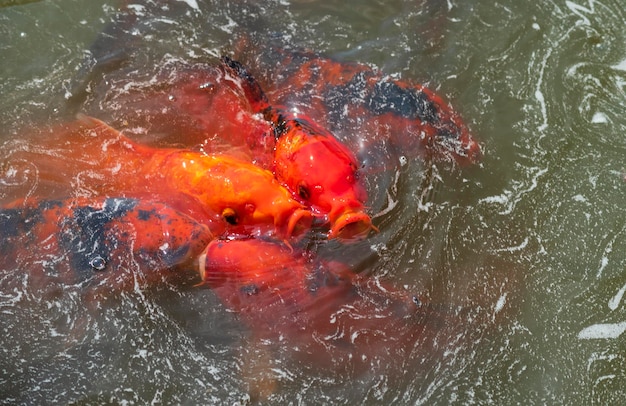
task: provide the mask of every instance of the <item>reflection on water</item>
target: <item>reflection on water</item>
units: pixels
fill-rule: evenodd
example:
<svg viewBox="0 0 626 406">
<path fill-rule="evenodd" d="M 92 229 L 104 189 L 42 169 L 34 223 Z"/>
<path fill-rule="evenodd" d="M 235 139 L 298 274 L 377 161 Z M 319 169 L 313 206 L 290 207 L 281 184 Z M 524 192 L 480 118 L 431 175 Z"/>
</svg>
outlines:
<svg viewBox="0 0 626 406">
<path fill-rule="evenodd" d="M 509 403 L 607 404 L 625 402 L 624 346 L 625 216 L 622 203 L 624 188 L 626 48 L 623 28 L 626 15 L 620 1 L 498 2 L 352 2 L 269 2 L 263 7 L 242 2 L 174 1 L 166 8 L 145 1 L 133 6 L 140 18 L 114 25 L 116 5 L 68 0 L 15 5 L 0 10 L 3 55 L 0 110 L 4 138 L 11 139 L 27 124 L 63 118 L 93 94 L 88 86 L 82 100 L 67 102 L 74 89 L 85 83 L 82 61 L 125 73 L 127 78 L 148 81 L 156 67 L 170 61 L 209 62 L 235 46 L 238 32 L 271 32 L 299 45 L 342 59 L 370 63 L 408 80 L 427 83 L 452 101 L 481 142 L 485 156 L 478 166 L 463 168 L 396 154 L 382 172 L 369 177 L 370 201 L 380 233 L 349 247 L 331 244 L 320 247 L 320 255 L 334 257 L 338 252 L 355 270 L 426 295 L 443 309 L 463 309 L 462 322 L 436 342 L 438 352 L 426 354 L 416 347 L 393 379 L 379 369 L 360 376 L 290 362 L 290 347 L 276 350 L 273 371 L 281 387 L 270 400 L 280 403 L 388 403 L 392 404 Z M 37 403 L 44 398 L 59 402 L 204 403 L 236 402 L 246 398 L 244 379 L 247 359 L 265 356 L 248 332 L 210 290 L 168 286 L 138 286 L 97 303 L 85 298 L 80 286 L 58 286 L 45 300 L 30 288 L 29 274 L 11 274 L 0 279 L 1 328 L 0 392 L 5 403 Z M 37 167 L 28 162 L 3 162 L 1 199 L 12 185 L 33 180 Z M 122 46 L 114 41 L 91 47 L 101 31 L 118 33 L 119 26 L 129 53 L 120 59 L 105 52 Z"/>
</svg>

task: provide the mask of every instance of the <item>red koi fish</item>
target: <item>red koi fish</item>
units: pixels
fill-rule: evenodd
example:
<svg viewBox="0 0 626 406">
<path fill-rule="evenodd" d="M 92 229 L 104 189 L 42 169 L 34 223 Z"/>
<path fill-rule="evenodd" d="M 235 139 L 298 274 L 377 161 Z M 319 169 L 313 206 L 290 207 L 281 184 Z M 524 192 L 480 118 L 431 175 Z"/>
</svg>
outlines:
<svg viewBox="0 0 626 406">
<path fill-rule="evenodd" d="M 63 200 L 26 201 L 16 207 L 0 209 L 0 270 L 11 271 L 17 269 L 28 270 L 32 278 L 42 290 L 50 283 L 100 285 L 106 279 L 107 289 L 132 287 L 133 280 L 120 276 L 121 268 L 136 267 L 142 270 L 147 282 L 155 282 L 164 278 L 185 277 L 190 280 L 192 275 L 178 275 L 174 270 L 194 268 L 198 257 L 213 238 L 209 225 L 201 223 L 161 203 L 146 202 L 130 198 L 99 198 L 95 199 L 78 198 Z"/>
<path fill-rule="evenodd" d="M 340 62 L 308 51 L 257 43 L 249 38 L 241 41 L 235 54 L 260 81 L 273 101 L 294 110 L 306 111 L 316 120 L 355 147 L 363 145 L 370 149 L 377 143 L 389 143 L 410 156 L 423 154 L 450 159 L 462 164 L 477 162 L 481 155 L 480 147 L 459 115 L 443 98 L 425 86 L 395 79 L 367 65 L 354 62 Z"/>
<path fill-rule="evenodd" d="M 234 88 L 224 77 L 223 70 L 214 64 L 202 63 L 186 64 L 178 60 L 155 66 L 155 70 L 136 74 L 132 77 L 125 71 L 115 71 L 108 73 L 108 80 L 94 84 L 93 95 L 94 100 L 89 99 L 80 109 L 90 115 L 95 116 L 127 134 L 135 140 L 152 146 L 194 148 L 201 146 L 206 153 L 232 152 L 235 147 L 242 156 L 258 165 L 269 168 L 272 160 L 274 140 L 263 136 L 271 131 L 270 123 L 254 115 L 249 108 L 248 101 L 243 97 L 239 88 Z"/>
<path fill-rule="evenodd" d="M 200 258 L 200 270 L 204 283 L 213 290 L 227 307 L 237 313 L 259 338 L 284 346 L 294 346 L 294 357 L 314 365 L 352 370 L 368 371 L 378 360 L 383 365 L 403 360 L 418 341 L 428 341 L 429 334 L 443 328 L 444 319 L 433 307 L 405 292 L 385 285 L 379 281 L 359 276 L 336 264 L 312 261 L 305 255 L 296 255 L 285 246 L 259 240 L 213 240 Z"/>
<path fill-rule="evenodd" d="M 227 57 L 222 57 L 225 76 L 230 75 L 234 83 L 241 88 L 248 100 L 253 112 L 260 114 L 274 127 L 271 135 L 275 138 L 275 144 L 272 168 L 277 179 L 283 183 L 303 201 L 310 205 L 315 212 L 325 215 L 330 224 L 329 238 L 340 238 L 346 240 L 365 238 L 374 227 L 369 216 L 364 211 L 364 205 L 367 200 L 367 193 L 364 186 L 360 180 L 358 170 L 359 166 L 353 154 L 328 131 L 303 115 L 294 114 L 284 109 L 271 105 L 260 86 L 241 64 Z"/>
<path fill-rule="evenodd" d="M 310 228 L 312 221 L 312 213 L 293 198 L 290 192 L 278 183 L 271 172 L 262 169 L 246 161 L 223 155 L 209 155 L 189 150 L 152 148 L 133 142 L 101 121 L 86 117 L 70 124 L 60 131 L 52 129 L 54 137 L 36 143 L 28 152 L 19 150 L 13 158 L 25 159 L 38 164 L 41 179 L 54 184 L 64 183 L 70 187 L 69 192 L 77 194 L 139 196 L 163 202 L 202 221 L 210 221 L 217 214 L 229 225 L 243 230 L 250 226 L 269 231 L 277 230 L 282 237 L 297 236 Z"/>
</svg>

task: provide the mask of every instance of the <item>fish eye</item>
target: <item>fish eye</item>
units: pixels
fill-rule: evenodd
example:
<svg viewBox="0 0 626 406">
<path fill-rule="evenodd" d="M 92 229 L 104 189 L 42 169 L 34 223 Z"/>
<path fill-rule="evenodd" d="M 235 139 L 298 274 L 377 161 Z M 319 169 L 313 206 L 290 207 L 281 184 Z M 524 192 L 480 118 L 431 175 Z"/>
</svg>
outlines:
<svg viewBox="0 0 626 406">
<path fill-rule="evenodd" d="M 304 182 L 301 182 L 298 186 L 298 190 L 297 190 L 299 197 L 300 197 L 305 200 L 308 200 L 310 197 L 310 191 L 309 189 Z"/>
<path fill-rule="evenodd" d="M 228 224 L 235 225 L 238 223 L 238 217 L 235 211 L 231 208 L 225 208 L 222 213 L 222 217 Z"/>
</svg>

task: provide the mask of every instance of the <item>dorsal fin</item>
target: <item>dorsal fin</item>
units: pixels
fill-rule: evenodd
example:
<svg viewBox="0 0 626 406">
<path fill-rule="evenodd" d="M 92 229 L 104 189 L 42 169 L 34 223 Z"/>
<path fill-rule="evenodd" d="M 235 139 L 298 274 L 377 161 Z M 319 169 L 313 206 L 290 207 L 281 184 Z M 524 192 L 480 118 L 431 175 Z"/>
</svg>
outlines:
<svg viewBox="0 0 626 406">
<path fill-rule="evenodd" d="M 221 60 L 224 73 L 232 76 L 238 86 L 240 87 L 255 113 L 263 113 L 269 107 L 270 107 L 268 98 L 257 81 L 240 62 L 234 60 L 227 56 L 222 56 Z"/>
<path fill-rule="evenodd" d="M 225 75 L 229 75 L 231 80 L 239 87 L 248 101 L 254 113 L 263 115 L 261 116 L 272 125 L 274 138 L 279 138 L 287 131 L 288 123 L 292 117 L 281 108 L 277 108 L 271 105 L 268 98 L 257 81 L 240 62 L 234 60 L 226 55 L 221 58 L 222 63 L 221 66 Z"/>
</svg>

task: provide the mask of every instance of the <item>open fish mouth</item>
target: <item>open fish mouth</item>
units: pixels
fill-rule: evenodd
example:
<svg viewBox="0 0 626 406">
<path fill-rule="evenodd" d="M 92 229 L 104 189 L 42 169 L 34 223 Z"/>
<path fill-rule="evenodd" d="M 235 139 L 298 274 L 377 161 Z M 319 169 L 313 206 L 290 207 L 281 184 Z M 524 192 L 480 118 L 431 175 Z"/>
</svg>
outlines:
<svg viewBox="0 0 626 406">
<path fill-rule="evenodd" d="M 348 212 L 343 214 L 335 220 L 331 227 L 328 237 L 330 239 L 338 238 L 344 242 L 355 242 L 365 239 L 371 231 L 379 231 L 372 223 L 370 216 L 362 212 Z"/>
</svg>

